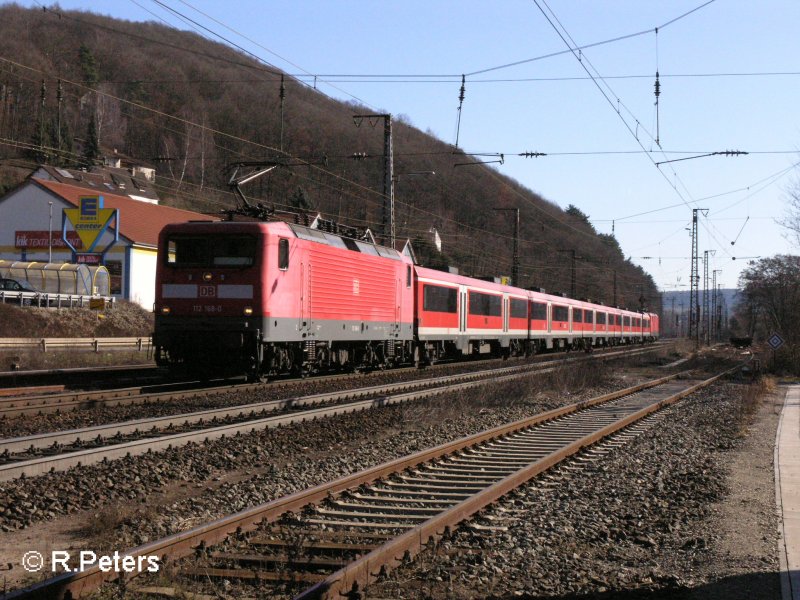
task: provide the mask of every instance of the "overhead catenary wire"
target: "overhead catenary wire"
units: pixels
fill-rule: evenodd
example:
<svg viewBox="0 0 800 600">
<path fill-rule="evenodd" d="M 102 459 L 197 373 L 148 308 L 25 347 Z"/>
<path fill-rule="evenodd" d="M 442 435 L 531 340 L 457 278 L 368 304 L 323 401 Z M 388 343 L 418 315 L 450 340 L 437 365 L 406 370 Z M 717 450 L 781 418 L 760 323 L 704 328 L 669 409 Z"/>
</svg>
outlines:
<svg viewBox="0 0 800 600">
<path fill-rule="evenodd" d="M 160 0 L 150 0 L 154 3 L 161 6 L 181 18 L 187 20 L 212 35 L 217 37 L 234 48 L 257 61 L 265 64 L 268 66 L 280 71 L 278 67 L 272 64 L 224 36 L 189 17 Z M 371 106 L 370 104 L 358 97 L 351 94 L 340 88 L 335 88 L 339 91 L 353 99 L 367 106 Z M 258 43 L 238 32 L 234 32 L 257 45 L 263 49 Z M 313 87 L 316 91 L 316 79 Z M 220 22 L 213 19 L 216 23 Z M 206 16 L 205 13 L 200 13 Z M 303 82 L 305 85 L 309 85 Z"/>
<path fill-rule="evenodd" d="M 589 60 L 584 56 L 579 56 L 576 52 L 577 49 L 574 40 L 568 41 L 569 34 L 559 22 L 559 27 L 552 20 L 559 21 L 553 12 L 544 0 L 532 0 L 550 25 L 568 48 L 580 65 L 583 70 L 591 77 L 593 82 L 611 108 L 617 115 L 636 142 L 643 150 L 647 150 L 639 138 L 638 131 L 640 124 L 639 120 L 635 119 L 637 126 L 637 131 L 635 131 L 623 116 L 620 111 L 619 106 L 624 106 L 617 96 L 604 80 L 603 85 L 614 95 L 617 100 L 616 106 L 606 91 L 599 83 L 598 78 L 602 81 L 602 77 L 593 75 L 586 65 L 589 64 L 594 69 Z M 686 206 L 690 206 L 689 202 L 684 197 L 676 185 L 672 183 L 666 175 L 656 165 L 650 153 L 646 153 L 648 157 L 662 176 Z M 543 9 L 541 4 L 547 6 L 550 15 Z M 677 174 L 673 169 L 673 174 L 678 181 L 679 179 Z M 648 131 L 648 136 L 652 139 L 654 139 L 652 135 Z"/>
<path fill-rule="evenodd" d="M 154 109 L 143 104 L 130 101 L 80 83 L 64 79 L 68 84 L 100 94 L 116 100 L 173 120 L 181 123 L 199 128 L 204 128 L 208 131 L 233 140 L 250 144 L 258 148 L 270 150 L 279 153 L 279 149 L 263 144 L 255 142 L 212 128 Z M 346 179 L 335 173 L 326 170 L 313 164 L 311 168 L 321 171 L 334 178 L 351 185 L 375 197 L 381 196 L 380 192 Z M 39 74 L 48 75 L 39 69 L 34 68 L 0 56 L 0 61 Z M 443 219 L 446 221 L 467 229 L 482 233 L 489 233 L 497 237 L 502 237 L 493 232 L 465 224 L 452 219 Z M 559 221 L 555 216 L 549 215 L 552 219 Z M 585 235 L 590 235 L 577 229 L 576 230 Z M 367 199 L 364 197 L 360 197 L 362 201 Z M 439 216 L 432 213 L 428 213 L 434 216 Z M 589 236 L 594 239 L 594 235 Z M 565 223 L 560 222 L 563 226 Z"/>
<path fill-rule="evenodd" d="M 290 73 L 285 71 L 284 75 L 299 81 L 305 79 L 324 78 L 326 83 L 356 83 L 361 84 L 372 83 L 385 84 L 430 83 L 450 85 L 457 82 L 461 76 L 394 75 L 320 74 Z M 735 78 L 758 77 L 800 77 L 800 71 L 765 71 L 759 72 L 680 73 L 671 73 L 660 72 L 660 79 L 679 78 Z M 550 77 L 527 77 L 496 79 L 470 79 L 470 84 L 527 83 L 591 81 L 591 76 L 552 76 Z M 279 81 L 279 75 L 265 72 L 265 77 L 257 79 L 185 79 L 178 83 L 191 85 L 210 84 L 250 84 Z M 123 84 L 139 83 L 152 84 L 177 83 L 173 80 L 166 80 L 142 78 L 134 80 L 102 80 L 106 83 Z M 622 74 L 618 75 L 603 75 L 604 80 L 613 80 L 652 79 L 652 74 Z M 333 79 L 337 77 L 344 79 Z"/>
<path fill-rule="evenodd" d="M 688 16 L 710 4 L 716 0 L 708 0 L 708 1 L 656 27 L 620 36 L 597 42 L 574 47 L 569 50 L 555 52 L 527 59 L 517 61 L 483 69 L 468 73 L 467 76 L 471 76 L 500 70 L 558 56 L 574 53 L 573 51 L 580 51 L 629 39 L 652 33 L 654 29 L 663 29 Z"/>
</svg>

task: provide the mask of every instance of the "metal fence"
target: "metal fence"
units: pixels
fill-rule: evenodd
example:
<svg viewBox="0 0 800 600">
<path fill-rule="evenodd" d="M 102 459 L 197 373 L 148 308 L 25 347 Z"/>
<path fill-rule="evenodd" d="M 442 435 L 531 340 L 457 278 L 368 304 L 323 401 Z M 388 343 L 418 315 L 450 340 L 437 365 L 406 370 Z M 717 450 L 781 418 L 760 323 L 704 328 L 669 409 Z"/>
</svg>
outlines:
<svg viewBox="0 0 800 600">
<path fill-rule="evenodd" d="M 8 303 L 23 306 L 49 307 L 62 308 L 80 307 L 95 308 L 113 307 L 114 297 L 103 297 L 86 295 L 14 291 L 0 290 L 0 303 Z"/>
<path fill-rule="evenodd" d="M 121 350 L 145 352 L 149 352 L 151 345 L 150 337 L 113 337 L 111 338 L 0 338 L 0 351 L 7 350 L 38 350 L 42 352 L 47 352 L 53 350 L 70 350 L 95 352 Z"/>
</svg>

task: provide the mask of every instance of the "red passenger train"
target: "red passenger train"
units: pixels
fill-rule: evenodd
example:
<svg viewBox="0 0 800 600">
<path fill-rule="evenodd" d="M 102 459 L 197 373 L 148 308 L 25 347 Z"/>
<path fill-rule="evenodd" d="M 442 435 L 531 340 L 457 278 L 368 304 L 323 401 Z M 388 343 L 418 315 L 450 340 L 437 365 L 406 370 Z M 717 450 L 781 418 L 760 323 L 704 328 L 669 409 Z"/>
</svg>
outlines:
<svg viewBox="0 0 800 600">
<path fill-rule="evenodd" d="M 154 344 L 158 365 L 182 365 L 198 373 L 246 373 L 255 378 L 287 373 L 305 373 L 331 369 L 373 368 L 411 363 L 423 364 L 444 358 L 483 354 L 502 356 L 521 355 L 553 348 L 584 348 L 655 340 L 659 333 L 658 315 L 613 308 L 420 267 L 394 249 L 300 225 L 281 222 L 192 222 L 165 226 L 160 235 L 157 271 Z"/>
</svg>

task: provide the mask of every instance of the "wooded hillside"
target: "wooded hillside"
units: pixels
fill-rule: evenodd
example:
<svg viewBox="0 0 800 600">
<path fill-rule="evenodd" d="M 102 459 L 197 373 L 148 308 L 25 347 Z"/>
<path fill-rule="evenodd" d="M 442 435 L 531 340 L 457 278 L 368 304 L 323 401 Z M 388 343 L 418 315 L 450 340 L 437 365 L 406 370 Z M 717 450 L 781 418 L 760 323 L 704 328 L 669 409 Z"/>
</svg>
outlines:
<svg viewBox="0 0 800 600">
<path fill-rule="evenodd" d="M 284 108 L 281 122 L 281 74 L 230 48 L 159 24 L 120 21 L 88 13 L 24 9 L 13 5 L 0 8 L 0 157 L 5 165 L 33 167 L 36 161 L 73 166 L 89 164 L 114 151 L 125 161 L 156 167 L 158 189 L 164 203 L 212 213 L 236 206 L 228 187 L 226 167 L 233 161 L 258 161 L 278 157 L 300 157 L 312 163 L 326 156 L 326 164 L 277 169 L 244 189 L 249 198 L 280 209 L 308 208 L 348 224 L 380 231 L 383 178 L 383 123 L 354 125 L 353 114 L 376 112 L 372 109 L 336 101 L 286 76 Z M 393 117 L 396 188 L 396 226 L 398 240 L 412 239 L 421 263 L 456 265 L 462 273 L 478 276 L 511 274 L 513 213 L 492 211 L 496 208 L 520 208 L 520 286 L 543 286 L 548 292 L 571 291 L 574 264 L 575 295 L 614 304 L 615 279 L 617 304 L 638 310 L 642 295 L 649 310 L 660 308 L 657 290 L 649 275 L 625 259 L 613 236 L 598 235 L 578 207 L 564 211 L 489 166 L 453 167 L 475 159 L 454 151 L 452 146 L 413 127 L 404 116 Z M 436 227 L 443 243 L 441 255 L 433 248 L 431 228 Z M 16 183 L 21 171 L 6 172 L 5 189 Z M 401 176 L 419 171 L 436 171 L 436 176 Z"/>
</svg>

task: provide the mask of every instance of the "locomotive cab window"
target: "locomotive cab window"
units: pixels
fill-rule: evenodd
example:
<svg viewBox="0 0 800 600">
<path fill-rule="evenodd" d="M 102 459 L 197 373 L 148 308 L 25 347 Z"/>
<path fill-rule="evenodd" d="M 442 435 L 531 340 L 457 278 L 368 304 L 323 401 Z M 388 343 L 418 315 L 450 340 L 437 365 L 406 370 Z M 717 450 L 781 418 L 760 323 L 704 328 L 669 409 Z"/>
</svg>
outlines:
<svg viewBox="0 0 800 600">
<path fill-rule="evenodd" d="M 281 270 L 287 270 L 289 266 L 289 240 L 285 238 L 280 238 L 278 246 L 278 268 Z"/>
<path fill-rule="evenodd" d="M 457 313 L 457 289 L 431 285 L 423 285 L 423 310 L 432 312 Z"/>
<path fill-rule="evenodd" d="M 193 235 L 174 235 L 167 240 L 167 251 L 164 257 L 166 264 L 177 267 L 194 267 L 198 268 L 219 267 L 248 267 L 254 265 L 256 254 L 256 240 L 255 236 L 239 235 Z"/>
</svg>

